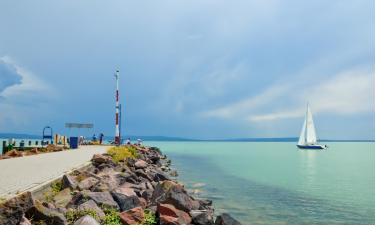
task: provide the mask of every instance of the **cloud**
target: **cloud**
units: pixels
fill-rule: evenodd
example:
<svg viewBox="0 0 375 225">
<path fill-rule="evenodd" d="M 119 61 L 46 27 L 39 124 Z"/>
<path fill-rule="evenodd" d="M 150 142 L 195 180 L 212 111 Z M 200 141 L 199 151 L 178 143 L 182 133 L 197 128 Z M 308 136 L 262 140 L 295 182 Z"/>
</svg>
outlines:
<svg viewBox="0 0 375 225">
<path fill-rule="evenodd" d="M 46 106 L 49 100 L 55 97 L 55 93 L 49 85 L 32 73 L 19 65 L 14 60 L 7 56 L 4 56 L 0 58 L 0 74 L 1 78 L 0 87 L 0 110 L 3 114 L 0 118 L 0 128 L 7 127 L 22 126 L 28 123 L 31 123 L 34 115 L 43 115 Z"/>
<path fill-rule="evenodd" d="M 9 87 L 13 86 L 14 85 L 20 84 L 21 82 L 22 77 L 18 74 L 16 69 L 13 65 L 8 63 L 2 58 L 0 58 L 0 96 L 3 91 Z"/>
<path fill-rule="evenodd" d="M 328 79 L 320 79 L 313 82 L 311 79 L 297 80 L 293 82 L 275 84 L 268 88 L 260 94 L 226 106 L 211 110 L 202 113 L 203 116 L 230 119 L 235 119 L 242 118 L 247 121 L 254 122 L 261 122 L 303 117 L 306 105 L 309 101 L 314 113 L 320 113 L 338 115 L 354 115 L 375 112 L 375 91 L 373 87 L 375 86 L 375 69 L 353 69 L 336 74 Z"/>
</svg>

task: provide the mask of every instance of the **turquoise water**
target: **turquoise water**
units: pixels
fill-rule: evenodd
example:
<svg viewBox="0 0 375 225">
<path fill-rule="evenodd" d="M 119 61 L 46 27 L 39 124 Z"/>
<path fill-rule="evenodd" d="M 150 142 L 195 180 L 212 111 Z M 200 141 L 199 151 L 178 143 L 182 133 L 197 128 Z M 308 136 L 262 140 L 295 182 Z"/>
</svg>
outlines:
<svg viewBox="0 0 375 225">
<path fill-rule="evenodd" d="M 173 165 L 180 173 L 179 179 L 199 196 L 213 199 L 217 213 L 224 212 L 230 212 L 244 224 L 375 224 L 375 143 L 329 143 L 330 148 L 325 151 L 306 151 L 297 150 L 294 143 L 260 143 L 238 142 L 155 142 L 146 144 L 157 146 L 172 159 Z"/>
</svg>

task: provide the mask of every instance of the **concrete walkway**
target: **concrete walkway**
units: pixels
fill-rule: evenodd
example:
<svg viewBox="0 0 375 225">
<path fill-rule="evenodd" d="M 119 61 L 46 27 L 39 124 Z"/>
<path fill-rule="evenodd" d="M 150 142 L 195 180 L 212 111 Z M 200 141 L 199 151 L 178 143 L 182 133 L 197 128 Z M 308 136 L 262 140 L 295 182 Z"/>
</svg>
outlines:
<svg viewBox="0 0 375 225">
<path fill-rule="evenodd" d="M 47 153 L 43 154 L 10 159 L 0 160 L 0 198 L 6 198 L 11 197 L 17 193 L 36 188 L 44 183 L 57 178 L 67 172 L 83 166 L 88 163 L 94 154 L 103 153 L 110 147 L 107 146 L 82 146 L 78 149 L 52 153 Z"/>
</svg>

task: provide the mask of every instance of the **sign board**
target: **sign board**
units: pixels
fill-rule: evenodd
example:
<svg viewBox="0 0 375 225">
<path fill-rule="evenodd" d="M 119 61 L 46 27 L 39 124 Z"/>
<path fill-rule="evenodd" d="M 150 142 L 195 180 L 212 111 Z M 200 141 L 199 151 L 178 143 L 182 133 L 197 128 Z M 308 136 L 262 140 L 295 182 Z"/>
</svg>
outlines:
<svg viewBox="0 0 375 225">
<path fill-rule="evenodd" d="M 94 126 L 93 124 L 89 124 L 75 123 L 66 123 L 65 126 L 67 128 L 93 128 Z"/>
</svg>

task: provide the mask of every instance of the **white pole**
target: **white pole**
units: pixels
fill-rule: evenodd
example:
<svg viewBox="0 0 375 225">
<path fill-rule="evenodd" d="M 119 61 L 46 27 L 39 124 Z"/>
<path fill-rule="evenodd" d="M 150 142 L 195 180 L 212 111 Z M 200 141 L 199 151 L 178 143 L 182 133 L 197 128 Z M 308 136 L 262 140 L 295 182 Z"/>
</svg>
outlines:
<svg viewBox="0 0 375 225">
<path fill-rule="evenodd" d="M 119 71 L 117 70 L 115 75 L 116 79 L 116 120 L 115 137 L 115 143 L 116 145 L 120 145 L 120 139 L 119 122 Z"/>
</svg>

